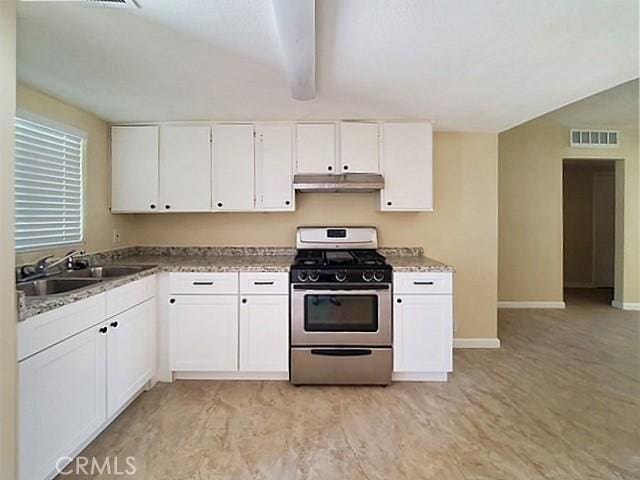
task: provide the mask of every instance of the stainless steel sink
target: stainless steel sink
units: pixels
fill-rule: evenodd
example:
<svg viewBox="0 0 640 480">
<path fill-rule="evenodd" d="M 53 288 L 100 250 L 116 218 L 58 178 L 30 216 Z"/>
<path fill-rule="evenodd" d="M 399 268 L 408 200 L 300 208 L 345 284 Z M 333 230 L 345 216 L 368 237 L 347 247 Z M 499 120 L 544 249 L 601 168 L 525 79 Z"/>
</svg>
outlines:
<svg viewBox="0 0 640 480">
<path fill-rule="evenodd" d="M 17 289 L 23 292 L 27 296 L 45 296 L 65 293 L 99 283 L 102 280 L 95 278 L 48 278 L 46 279 L 40 279 L 18 284 Z"/>
<path fill-rule="evenodd" d="M 61 276 L 67 278 L 89 278 L 100 279 L 118 277 L 124 276 L 141 272 L 153 268 L 155 265 L 150 265 L 144 266 L 140 265 L 136 266 L 124 266 L 110 265 L 108 266 L 99 266 L 76 270 L 70 270 L 63 272 Z"/>
</svg>

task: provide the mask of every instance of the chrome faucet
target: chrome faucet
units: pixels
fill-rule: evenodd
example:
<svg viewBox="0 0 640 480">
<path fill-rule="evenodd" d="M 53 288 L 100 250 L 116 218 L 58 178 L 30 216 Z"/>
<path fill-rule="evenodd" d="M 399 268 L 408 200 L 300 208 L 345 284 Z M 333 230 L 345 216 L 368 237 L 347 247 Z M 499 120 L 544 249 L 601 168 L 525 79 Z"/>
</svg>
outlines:
<svg viewBox="0 0 640 480">
<path fill-rule="evenodd" d="M 75 265 L 75 256 L 85 254 L 85 250 L 72 250 L 64 256 L 57 260 L 53 262 L 49 262 L 49 259 L 54 258 L 51 256 L 47 256 L 43 258 L 36 263 L 36 271 L 43 274 L 47 272 L 52 268 L 66 262 L 66 269 L 73 269 Z"/>
</svg>

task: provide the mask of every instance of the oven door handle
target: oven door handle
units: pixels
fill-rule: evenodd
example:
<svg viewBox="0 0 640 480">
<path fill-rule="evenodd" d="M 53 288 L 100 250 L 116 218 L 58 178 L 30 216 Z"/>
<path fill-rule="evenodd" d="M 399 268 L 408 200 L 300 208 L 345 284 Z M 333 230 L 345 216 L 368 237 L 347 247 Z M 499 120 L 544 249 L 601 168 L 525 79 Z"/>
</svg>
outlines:
<svg viewBox="0 0 640 480">
<path fill-rule="evenodd" d="M 314 291 L 331 291 L 337 293 L 344 291 L 352 292 L 353 291 L 371 292 L 380 291 L 387 291 L 390 289 L 390 285 L 384 284 L 373 286 L 365 284 L 338 284 L 340 285 L 332 284 L 323 285 L 319 284 L 307 285 L 295 284 L 291 287 L 295 290 L 302 290 L 311 292 Z"/>
<path fill-rule="evenodd" d="M 348 348 L 330 349 L 324 348 L 322 349 L 311 349 L 311 354 L 314 355 L 327 356 L 346 357 L 367 356 L 372 354 L 372 349 L 352 348 Z"/>
</svg>

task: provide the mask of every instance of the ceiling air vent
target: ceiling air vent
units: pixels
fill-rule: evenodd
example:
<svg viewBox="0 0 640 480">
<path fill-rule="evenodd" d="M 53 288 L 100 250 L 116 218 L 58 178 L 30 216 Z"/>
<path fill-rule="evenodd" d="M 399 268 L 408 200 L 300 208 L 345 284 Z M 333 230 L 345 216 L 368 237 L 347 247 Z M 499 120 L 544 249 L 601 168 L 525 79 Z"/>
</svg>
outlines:
<svg viewBox="0 0 640 480">
<path fill-rule="evenodd" d="M 570 142 L 572 147 L 614 147 L 619 145 L 619 132 L 612 130 L 593 130 L 571 129 L 570 134 Z"/>
<path fill-rule="evenodd" d="M 141 8 L 141 0 L 46 0 L 50 2 L 66 2 L 64 3 L 74 2 L 88 4 L 98 6 L 121 8 Z M 45 0 L 22 0 L 20 1 L 25 2 L 40 2 Z"/>
</svg>

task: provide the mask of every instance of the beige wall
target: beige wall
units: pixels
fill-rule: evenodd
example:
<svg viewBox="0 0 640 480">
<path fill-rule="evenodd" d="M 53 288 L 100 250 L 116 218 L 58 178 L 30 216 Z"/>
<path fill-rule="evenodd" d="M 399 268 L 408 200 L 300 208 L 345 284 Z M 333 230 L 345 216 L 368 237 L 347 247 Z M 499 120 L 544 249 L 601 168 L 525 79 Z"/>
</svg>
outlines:
<svg viewBox="0 0 640 480">
<path fill-rule="evenodd" d="M 563 301 L 562 178 L 563 159 L 622 159 L 616 165 L 617 193 L 618 203 L 624 203 L 616 218 L 616 277 L 615 300 L 632 303 L 640 302 L 640 231 L 639 220 L 640 198 L 640 177 L 638 153 L 638 128 L 621 129 L 621 144 L 619 148 L 571 148 L 569 141 L 569 128 L 544 116 L 499 134 L 499 301 Z"/>
<path fill-rule="evenodd" d="M 9 480 L 16 478 L 16 322 L 15 296 L 13 215 L 14 217 L 13 179 L 14 137 L 13 120 L 15 113 L 16 45 L 16 5 L 15 0 L 0 1 L 0 231 L 0 257 L 1 261 L 0 276 L 0 478 Z"/>
<path fill-rule="evenodd" d="M 497 136 L 493 134 L 435 133 L 435 213 L 377 213 L 376 194 L 298 194 L 296 198 L 297 207 L 295 213 L 197 214 L 137 215 L 135 242 L 139 244 L 150 245 L 266 245 L 291 246 L 295 245 L 295 230 L 298 225 L 373 225 L 378 227 L 381 246 L 422 246 L 428 256 L 454 265 L 457 270 L 455 278 L 455 298 L 456 338 L 497 337 L 496 307 L 497 289 Z"/>
<path fill-rule="evenodd" d="M 82 248 L 90 252 L 103 250 L 126 245 L 131 238 L 130 228 L 133 220 L 129 217 L 112 215 L 108 209 L 109 201 L 108 181 L 109 175 L 108 150 L 108 126 L 105 121 L 88 112 L 67 104 L 24 85 L 19 85 L 17 92 L 17 104 L 19 109 L 83 130 L 88 134 L 85 162 L 86 171 L 85 192 L 85 241 Z M 61 249 L 30 252 L 16 255 L 17 264 L 27 263 L 49 254 L 64 254 L 72 248 L 66 247 Z M 114 227 L 121 233 L 121 242 L 115 245 L 112 240 Z"/>
</svg>

